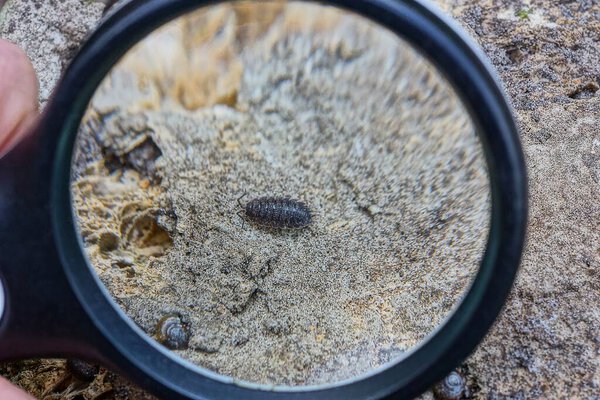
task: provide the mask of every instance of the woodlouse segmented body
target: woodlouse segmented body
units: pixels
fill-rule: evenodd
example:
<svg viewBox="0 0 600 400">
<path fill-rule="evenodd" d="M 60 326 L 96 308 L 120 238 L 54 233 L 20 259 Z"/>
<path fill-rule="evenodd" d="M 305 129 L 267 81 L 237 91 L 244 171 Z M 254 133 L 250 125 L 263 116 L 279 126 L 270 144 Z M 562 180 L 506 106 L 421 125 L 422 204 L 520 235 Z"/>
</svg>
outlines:
<svg viewBox="0 0 600 400">
<path fill-rule="evenodd" d="M 244 205 L 241 204 L 240 199 L 246 195 L 237 200 L 244 211 L 246 218 L 258 225 L 278 229 L 299 229 L 308 226 L 312 221 L 312 215 L 310 209 L 302 202 L 287 198 L 267 197 L 263 197 L 252 200 Z"/>
</svg>

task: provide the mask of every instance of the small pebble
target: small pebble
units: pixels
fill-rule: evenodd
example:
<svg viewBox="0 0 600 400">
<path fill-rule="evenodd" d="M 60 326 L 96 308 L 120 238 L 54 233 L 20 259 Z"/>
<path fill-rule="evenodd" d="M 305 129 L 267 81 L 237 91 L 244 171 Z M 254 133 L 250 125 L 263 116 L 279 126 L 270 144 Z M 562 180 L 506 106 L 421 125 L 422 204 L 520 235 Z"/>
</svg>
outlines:
<svg viewBox="0 0 600 400">
<path fill-rule="evenodd" d="M 206 353 L 215 353 L 219 351 L 222 344 L 222 340 L 219 336 L 213 335 L 207 334 L 209 335 L 198 335 L 192 338 L 190 342 L 190 347 L 198 351 Z"/>
<path fill-rule="evenodd" d="M 119 236 L 112 232 L 103 232 L 100 236 L 98 241 L 98 245 L 101 252 L 106 253 L 116 250 L 118 248 L 120 240 Z"/>
<path fill-rule="evenodd" d="M 99 372 L 99 366 L 81 360 L 73 359 L 69 359 L 67 362 L 67 366 L 73 376 L 78 379 L 83 381 L 90 382 L 94 380 L 96 376 Z"/>
<path fill-rule="evenodd" d="M 379 207 L 376 205 L 372 205 L 374 204 L 367 206 L 367 210 L 369 214 L 369 215 L 373 216 L 382 213 L 383 210 Z"/>
<path fill-rule="evenodd" d="M 241 333 L 234 335 L 231 339 L 231 344 L 234 346 L 241 346 L 248 342 L 249 341 L 249 337 L 248 335 L 243 333 Z"/>
</svg>

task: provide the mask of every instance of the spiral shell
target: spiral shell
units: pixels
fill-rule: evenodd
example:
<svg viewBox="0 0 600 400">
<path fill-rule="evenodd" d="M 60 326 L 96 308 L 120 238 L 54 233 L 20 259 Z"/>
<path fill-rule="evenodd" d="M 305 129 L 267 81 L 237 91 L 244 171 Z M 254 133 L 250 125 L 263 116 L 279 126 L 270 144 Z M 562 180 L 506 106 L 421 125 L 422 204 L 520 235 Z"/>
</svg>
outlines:
<svg viewBox="0 0 600 400">
<path fill-rule="evenodd" d="M 189 340 L 189 334 L 186 326 L 179 315 L 173 314 L 169 314 L 164 317 L 158 322 L 156 330 L 157 334 L 156 335 L 159 342 L 170 349 L 183 349 L 187 347 Z"/>
<path fill-rule="evenodd" d="M 441 381 L 436 384 L 433 389 L 433 392 L 437 400 L 456 400 L 460 399 L 463 394 L 465 390 L 465 379 L 457 372 L 453 371 L 448 375 Z"/>
</svg>

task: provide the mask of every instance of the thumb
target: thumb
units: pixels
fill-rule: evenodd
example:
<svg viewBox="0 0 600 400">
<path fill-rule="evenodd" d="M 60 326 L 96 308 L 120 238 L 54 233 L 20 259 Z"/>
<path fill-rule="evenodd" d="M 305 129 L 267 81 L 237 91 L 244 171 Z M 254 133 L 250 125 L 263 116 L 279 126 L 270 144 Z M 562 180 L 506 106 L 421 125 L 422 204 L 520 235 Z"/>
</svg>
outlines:
<svg viewBox="0 0 600 400">
<path fill-rule="evenodd" d="M 0 156 L 10 149 L 26 132 L 38 116 L 38 84 L 34 70 L 29 59 L 22 50 L 10 42 L 0 39 Z"/>
</svg>

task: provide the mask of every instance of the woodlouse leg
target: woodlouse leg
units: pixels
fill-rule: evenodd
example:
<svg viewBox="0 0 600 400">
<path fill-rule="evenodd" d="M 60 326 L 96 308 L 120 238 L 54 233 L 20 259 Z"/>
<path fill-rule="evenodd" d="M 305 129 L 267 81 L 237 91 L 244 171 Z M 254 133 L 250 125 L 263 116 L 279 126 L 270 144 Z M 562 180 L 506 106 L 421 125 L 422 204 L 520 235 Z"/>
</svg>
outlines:
<svg viewBox="0 0 600 400">
<path fill-rule="evenodd" d="M 243 214 L 242 211 L 238 211 L 237 215 L 241 218 L 242 222 L 242 229 L 244 229 L 245 220 L 242 214 Z"/>
</svg>

